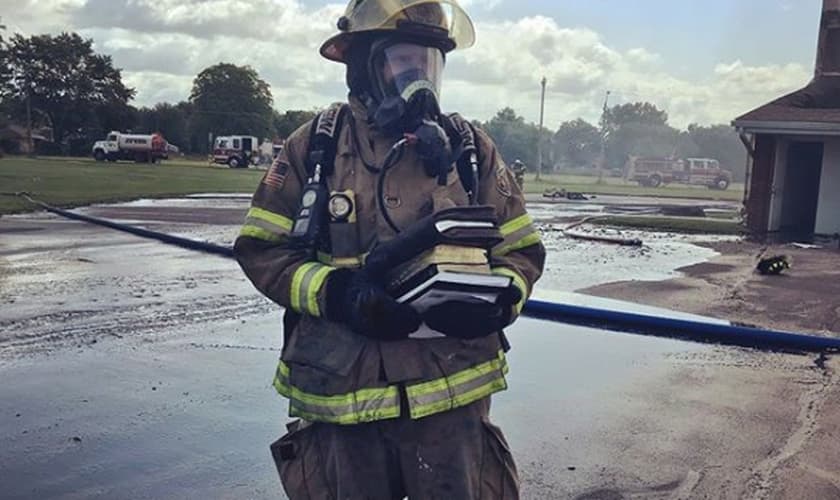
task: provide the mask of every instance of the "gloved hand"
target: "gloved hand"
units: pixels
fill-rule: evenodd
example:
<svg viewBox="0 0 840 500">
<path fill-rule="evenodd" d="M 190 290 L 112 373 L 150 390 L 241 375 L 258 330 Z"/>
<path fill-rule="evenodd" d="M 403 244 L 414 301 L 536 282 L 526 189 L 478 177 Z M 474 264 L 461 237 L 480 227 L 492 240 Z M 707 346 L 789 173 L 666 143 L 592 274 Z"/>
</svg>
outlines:
<svg viewBox="0 0 840 500">
<path fill-rule="evenodd" d="M 467 340 L 482 338 L 497 332 L 501 331 L 511 323 L 513 312 L 513 306 L 522 299 L 522 294 L 516 286 L 511 285 L 506 292 L 499 297 L 496 303 L 492 303 L 480 301 L 471 302 L 461 301 L 453 301 L 434 306 L 425 312 L 422 317 L 427 326 L 448 336 Z"/>
<path fill-rule="evenodd" d="M 332 273 L 326 282 L 326 316 L 329 320 L 347 325 L 356 333 L 379 341 L 395 341 L 405 339 L 412 333 L 418 330 L 422 322 L 420 315 L 410 306 L 399 303 L 386 292 L 383 286 L 372 279 L 366 271 L 342 269 Z"/>
</svg>

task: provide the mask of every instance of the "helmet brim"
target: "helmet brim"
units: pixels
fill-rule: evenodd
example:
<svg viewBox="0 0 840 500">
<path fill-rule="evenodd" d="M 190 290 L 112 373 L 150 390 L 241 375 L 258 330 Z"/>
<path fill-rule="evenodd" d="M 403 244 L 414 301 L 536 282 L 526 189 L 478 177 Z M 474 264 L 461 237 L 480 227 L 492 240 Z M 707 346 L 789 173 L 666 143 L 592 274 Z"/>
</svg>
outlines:
<svg viewBox="0 0 840 500">
<path fill-rule="evenodd" d="M 346 64 L 347 52 L 351 44 L 355 34 L 351 33 L 340 33 L 333 36 L 324 42 L 320 48 L 320 54 L 325 58 L 332 61 Z"/>
<path fill-rule="evenodd" d="M 394 36 L 395 32 L 391 30 L 376 30 L 374 31 L 351 33 L 340 33 L 335 35 L 324 42 L 320 48 L 319 52 L 325 58 L 332 61 L 347 64 L 347 53 L 354 40 L 358 37 L 364 36 L 368 37 L 383 36 Z M 400 35 L 405 36 L 407 40 L 415 40 L 420 43 L 426 42 L 428 45 L 437 47 L 445 53 L 449 53 L 457 48 L 455 42 L 447 36 L 437 40 L 422 36 L 413 37 L 410 33 L 397 33 Z"/>
</svg>

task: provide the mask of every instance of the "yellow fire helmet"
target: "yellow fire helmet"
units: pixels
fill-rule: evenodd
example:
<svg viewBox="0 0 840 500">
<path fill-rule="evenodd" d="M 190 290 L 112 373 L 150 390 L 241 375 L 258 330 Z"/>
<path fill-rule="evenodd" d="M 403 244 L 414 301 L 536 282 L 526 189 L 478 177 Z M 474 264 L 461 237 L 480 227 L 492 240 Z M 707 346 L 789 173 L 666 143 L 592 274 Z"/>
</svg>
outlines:
<svg viewBox="0 0 840 500">
<path fill-rule="evenodd" d="M 330 38 L 322 45 L 320 52 L 325 58 L 338 62 L 346 62 L 346 52 L 354 36 L 362 33 L 381 32 L 403 32 L 410 36 L 421 38 L 427 38 L 436 42 L 444 52 L 471 47 L 475 41 L 475 33 L 472 21 L 456 0 L 351 0 L 348 5 L 344 14 L 337 23 L 340 33 Z"/>
</svg>

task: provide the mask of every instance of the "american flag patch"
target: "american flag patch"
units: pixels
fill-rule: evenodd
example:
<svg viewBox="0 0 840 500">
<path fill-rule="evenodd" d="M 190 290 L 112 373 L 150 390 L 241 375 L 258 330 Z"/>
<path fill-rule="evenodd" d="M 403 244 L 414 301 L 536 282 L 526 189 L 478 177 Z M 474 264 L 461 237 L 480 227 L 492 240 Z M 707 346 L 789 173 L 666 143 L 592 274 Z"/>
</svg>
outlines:
<svg viewBox="0 0 840 500">
<path fill-rule="evenodd" d="M 276 189 L 280 189 L 284 186 L 289 169 L 289 165 L 283 162 L 278 158 L 272 165 L 267 172 L 262 182 L 265 185 Z"/>
</svg>

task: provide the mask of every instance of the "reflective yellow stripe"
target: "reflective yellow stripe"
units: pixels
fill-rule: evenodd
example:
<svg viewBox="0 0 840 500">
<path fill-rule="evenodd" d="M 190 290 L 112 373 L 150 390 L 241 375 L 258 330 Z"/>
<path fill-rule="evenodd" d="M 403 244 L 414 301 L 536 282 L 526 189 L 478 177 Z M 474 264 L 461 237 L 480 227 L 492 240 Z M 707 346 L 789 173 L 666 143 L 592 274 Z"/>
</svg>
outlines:
<svg viewBox="0 0 840 500">
<path fill-rule="evenodd" d="M 279 242 L 290 233 L 293 225 L 293 221 L 286 217 L 253 206 L 249 211 L 246 218 L 244 226 L 240 232 L 240 236 L 250 237 L 270 242 Z"/>
<path fill-rule="evenodd" d="M 259 227 L 248 225 L 244 225 L 240 232 L 240 236 L 245 237 L 249 237 L 270 242 L 277 242 L 283 239 L 281 235 L 275 234 L 269 231 Z"/>
<path fill-rule="evenodd" d="M 357 268 L 363 265 L 366 254 L 356 257 L 344 257 L 336 258 L 331 255 L 324 252 L 318 252 L 317 255 L 319 262 L 332 267 L 339 268 Z"/>
<path fill-rule="evenodd" d="M 466 382 L 473 378 L 476 378 L 501 368 L 505 355 L 501 354 L 497 358 L 482 364 L 457 373 L 451 376 L 411 386 L 406 389 L 409 396 L 421 396 L 432 393 L 444 391 L 448 391 L 453 385 L 458 385 Z"/>
<path fill-rule="evenodd" d="M 492 250 L 492 255 L 499 257 L 504 256 L 518 250 L 540 243 L 540 237 L 539 233 L 533 224 L 533 219 L 527 213 L 504 224 L 499 230 L 504 237 L 506 239 Z"/>
<path fill-rule="evenodd" d="M 318 303 L 318 295 L 328 276 L 333 270 L 332 268 L 323 266 L 316 272 L 307 288 L 307 300 L 309 313 L 314 316 L 320 317 L 321 313 Z"/>
<path fill-rule="evenodd" d="M 320 317 L 321 313 L 318 301 L 319 293 L 325 282 L 329 274 L 334 268 L 315 262 L 307 262 L 299 267 L 293 276 L 290 293 L 292 309 L 297 312 L 313 316 Z"/>
<path fill-rule="evenodd" d="M 415 420 L 419 419 L 457 408 L 463 407 L 480 400 L 507 389 L 507 383 L 503 377 L 499 377 L 482 386 L 467 392 L 453 395 L 448 399 L 427 405 L 411 407 L 411 417 Z"/>
<path fill-rule="evenodd" d="M 533 221 L 530 215 L 527 213 L 510 221 L 501 226 L 500 231 L 503 236 L 507 236 L 529 225 L 533 224 Z"/>
<path fill-rule="evenodd" d="M 285 216 L 278 214 L 256 207 L 252 207 L 249 211 L 247 215 L 248 218 L 253 218 L 273 224 L 287 231 L 291 231 L 293 226 L 293 221 Z"/>
<path fill-rule="evenodd" d="M 399 387 L 395 385 L 382 388 L 365 389 L 342 395 L 326 396 L 306 393 L 293 386 L 290 382 L 291 369 L 285 362 L 280 361 L 273 384 L 278 393 L 290 399 L 290 416 L 321 422 L 349 425 L 396 418 L 400 417 Z M 504 354 L 500 351 L 497 358 L 452 375 L 406 388 L 412 418 L 417 419 L 470 404 L 507 388 L 505 377 L 509 370 Z"/>
<path fill-rule="evenodd" d="M 511 277 L 513 280 L 515 286 L 519 289 L 522 294 L 523 298 L 516 306 L 516 313 L 519 314 L 524 306 L 531 293 L 526 280 L 517 272 L 511 269 L 499 267 L 492 270 L 493 274 Z"/>
<path fill-rule="evenodd" d="M 321 265 L 313 262 L 307 262 L 300 266 L 293 276 L 290 293 L 292 309 L 297 312 L 302 313 L 306 312 L 302 308 L 302 304 L 305 300 L 302 301 L 303 296 L 302 291 L 302 286 L 307 273 Z"/>
<path fill-rule="evenodd" d="M 502 247 L 498 247 L 492 251 L 492 256 L 503 257 L 515 251 L 523 249 L 541 243 L 541 238 L 539 232 L 533 232 L 513 243 Z"/>
<path fill-rule="evenodd" d="M 306 393 L 292 386 L 289 382 L 290 369 L 282 360 L 278 366 L 277 373 L 273 384 L 278 393 L 290 399 L 290 412 L 291 416 L 319 422 L 324 422 L 342 425 L 348 425 L 364 423 L 396 418 L 400 416 L 399 390 L 396 386 L 373 389 L 366 389 L 343 395 L 335 396 L 323 396 Z"/>
<path fill-rule="evenodd" d="M 408 387 L 406 389 L 412 419 L 418 419 L 438 413 L 465 406 L 508 388 L 505 376 L 508 370 L 506 360 L 503 352 L 499 352 L 498 357 L 488 362 L 441 379 Z"/>
<path fill-rule="evenodd" d="M 379 398 L 384 394 L 398 394 L 397 386 L 391 386 L 382 388 L 364 389 L 343 395 L 333 396 L 326 396 L 310 394 L 305 393 L 289 386 L 290 390 L 297 393 L 299 399 L 304 402 L 324 406 L 341 406 L 358 402 L 362 402 L 374 400 Z M 291 373 L 291 369 L 284 361 L 280 361 L 278 365 L 276 382 L 278 381 L 282 383 L 290 377 Z"/>
</svg>

